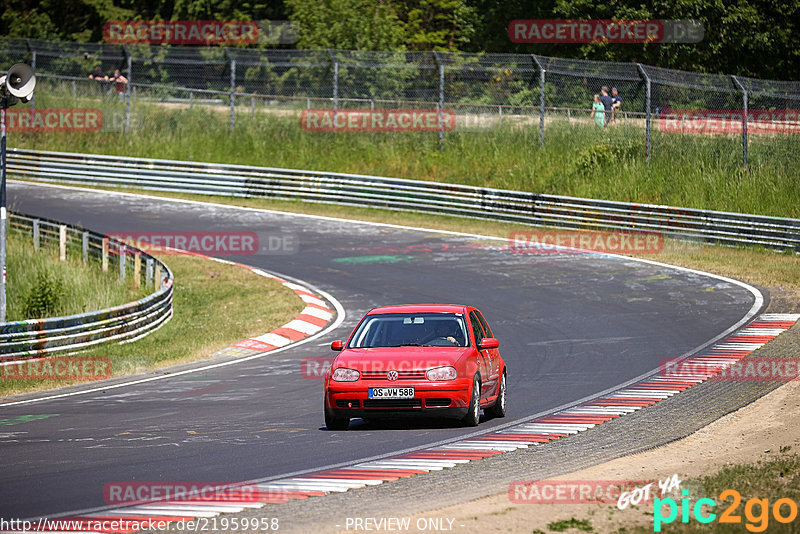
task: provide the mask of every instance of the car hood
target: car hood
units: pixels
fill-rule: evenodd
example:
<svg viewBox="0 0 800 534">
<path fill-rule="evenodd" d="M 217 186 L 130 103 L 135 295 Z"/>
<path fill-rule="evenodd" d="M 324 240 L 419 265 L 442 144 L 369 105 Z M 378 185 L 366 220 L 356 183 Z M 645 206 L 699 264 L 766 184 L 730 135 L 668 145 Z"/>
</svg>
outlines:
<svg viewBox="0 0 800 534">
<path fill-rule="evenodd" d="M 361 371 L 418 370 L 423 370 L 446 365 L 455 365 L 458 360 L 472 352 L 472 347 L 412 347 L 391 347 L 352 349 L 345 349 L 336 357 L 332 367 L 346 367 Z"/>
</svg>

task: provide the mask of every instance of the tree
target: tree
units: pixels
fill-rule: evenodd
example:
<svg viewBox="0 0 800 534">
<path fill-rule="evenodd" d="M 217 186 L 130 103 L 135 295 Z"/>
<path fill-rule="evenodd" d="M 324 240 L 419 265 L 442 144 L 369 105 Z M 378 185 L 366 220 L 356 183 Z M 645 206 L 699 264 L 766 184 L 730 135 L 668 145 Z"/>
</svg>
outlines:
<svg viewBox="0 0 800 534">
<path fill-rule="evenodd" d="M 366 50 L 401 50 L 405 48 L 405 39 L 404 26 L 398 16 L 395 5 L 388 1 L 350 0 L 286 0 L 290 20 L 297 25 L 299 32 L 298 48 L 323 48 Z"/>
<path fill-rule="evenodd" d="M 405 24 L 406 41 L 408 49 L 421 50 L 459 51 L 468 44 L 475 33 L 475 28 L 478 18 L 475 8 L 460 0 L 407 0 L 402 3 L 402 11 L 401 18 Z"/>
</svg>

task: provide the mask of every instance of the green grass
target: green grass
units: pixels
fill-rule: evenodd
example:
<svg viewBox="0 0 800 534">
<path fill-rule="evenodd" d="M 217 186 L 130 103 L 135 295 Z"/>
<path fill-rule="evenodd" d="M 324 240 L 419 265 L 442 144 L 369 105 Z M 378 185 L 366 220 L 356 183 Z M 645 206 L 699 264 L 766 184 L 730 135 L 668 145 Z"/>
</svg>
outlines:
<svg viewBox="0 0 800 534">
<path fill-rule="evenodd" d="M 447 133 L 443 149 L 439 150 L 437 133 L 315 133 L 301 130 L 298 117 L 285 108 L 269 114 L 261 107 L 252 119 L 249 112 L 237 112 L 235 132 L 228 130 L 228 107 L 218 107 L 145 104 L 138 102 L 134 108 L 134 131 L 127 133 L 9 133 L 9 146 L 45 150 L 55 150 L 347 172 L 430 180 L 547 193 L 791 217 L 800 217 L 800 190 L 797 179 L 800 172 L 800 136 L 751 136 L 749 166 L 742 167 L 740 137 L 666 134 L 653 127 L 653 156 L 649 165 L 644 158 L 644 132 L 640 123 L 620 124 L 603 132 L 586 122 L 553 119 L 547 123 L 545 148 L 540 148 L 537 121 L 480 131 Z M 91 99 L 79 102 L 81 106 L 93 107 Z M 105 106 L 121 108 L 122 104 L 114 102 Z M 48 105 L 65 105 L 54 100 Z"/>
<path fill-rule="evenodd" d="M 169 255 L 160 257 L 170 267 L 175 277 L 173 304 L 174 316 L 169 322 L 153 333 L 132 343 L 100 345 L 80 355 L 110 357 L 113 376 L 137 373 L 181 363 L 208 358 L 216 351 L 248 337 L 268 332 L 286 323 L 298 314 L 304 306 L 300 298 L 277 282 L 257 275 L 245 268 L 222 264 L 198 257 Z M 0 397 L 22 392 L 60 387 L 75 382 L 61 381 L 0 380 Z"/>
<path fill-rule="evenodd" d="M 548 523 L 548 529 L 554 532 L 564 532 L 570 530 L 575 530 L 583 532 L 592 532 L 593 528 L 589 520 L 580 520 L 573 517 L 568 520 L 564 520 Z"/>
<path fill-rule="evenodd" d="M 118 271 L 110 269 L 104 274 L 99 262 L 91 260 L 84 264 L 79 250 L 69 249 L 65 262 L 59 261 L 57 247 L 43 243 L 39 251 L 35 251 L 31 237 L 15 231 L 10 231 L 7 236 L 7 320 L 12 321 L 69 315 L 102 309 L 136 300 L 149 294 L 145 288 L 134 288 L 130 278 L 127 284 L 119 283 Z"/>
</svg>

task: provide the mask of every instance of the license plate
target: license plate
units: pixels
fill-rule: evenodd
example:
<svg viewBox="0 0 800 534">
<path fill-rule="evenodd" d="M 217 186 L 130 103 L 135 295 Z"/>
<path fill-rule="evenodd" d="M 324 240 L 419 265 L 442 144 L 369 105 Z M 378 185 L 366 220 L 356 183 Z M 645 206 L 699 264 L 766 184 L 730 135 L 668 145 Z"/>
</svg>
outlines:
<svg viewBox="0 0 800 534">
<path fill-rule="evenodd" d="M 414 398 L 414 387 L 376 387 L 368 389 L 368 397 L 371 399 L 405 399 Z"/>
</svg>

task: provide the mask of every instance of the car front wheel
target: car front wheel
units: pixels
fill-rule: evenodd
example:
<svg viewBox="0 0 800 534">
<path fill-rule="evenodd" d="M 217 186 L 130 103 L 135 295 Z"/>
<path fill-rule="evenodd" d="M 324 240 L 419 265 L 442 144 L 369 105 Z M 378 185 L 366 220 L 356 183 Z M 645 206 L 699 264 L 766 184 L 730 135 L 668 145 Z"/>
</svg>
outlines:
<svg viewBox="0 0 800 534">
<path fill-rule="evenodd" d="M 462 425 L 474 427 L 478 425 L 480 420 L 480 394 L 481 384 L 478 375 L 476 374 L 473 381 L 472 393 L 468 411 L 462 420 Z"/>
<path fill-rule="evenodd" d="M 486 410 L 487 415 L 496 418 L 503 418 L 506 414 L 506 373 L 504 372 L 501 377 L 500 385 L 499 386 L 497 399 L 494 405 Z"/>
<path fill-rule="evenodd" d="M 346 417 L 337 417 L 332 414 L 327 410 L 325 410 L 325 423 L 328 430 L 347 430 L 349 426 L 350 418 Z"/>
</svg>

